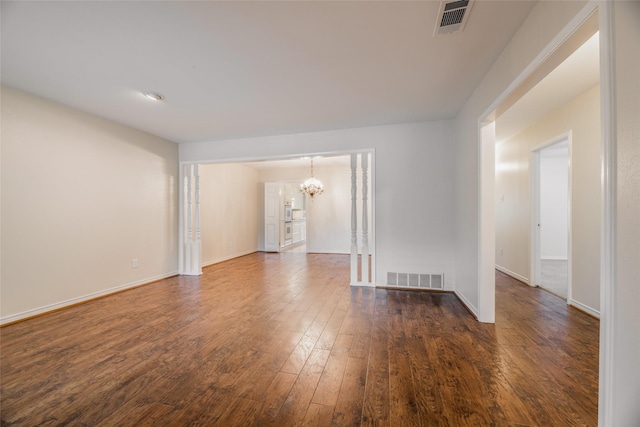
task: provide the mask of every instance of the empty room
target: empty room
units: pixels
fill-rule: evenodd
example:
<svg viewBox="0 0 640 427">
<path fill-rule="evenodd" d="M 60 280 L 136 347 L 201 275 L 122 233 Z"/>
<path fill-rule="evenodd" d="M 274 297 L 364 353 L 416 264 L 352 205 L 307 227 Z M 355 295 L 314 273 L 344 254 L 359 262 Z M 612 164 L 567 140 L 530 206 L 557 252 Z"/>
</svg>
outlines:
<svg viewBox="0 0 640 427">
<path fill-rule="evenodd" d="M 636 426 L 640 424 L 640 309 L 640 140 L 640 3 L 629 1 L 193 1 L 55 1 L 1 1 L 0 416 L 2 425 L 439 426 Z"/>
</svg>

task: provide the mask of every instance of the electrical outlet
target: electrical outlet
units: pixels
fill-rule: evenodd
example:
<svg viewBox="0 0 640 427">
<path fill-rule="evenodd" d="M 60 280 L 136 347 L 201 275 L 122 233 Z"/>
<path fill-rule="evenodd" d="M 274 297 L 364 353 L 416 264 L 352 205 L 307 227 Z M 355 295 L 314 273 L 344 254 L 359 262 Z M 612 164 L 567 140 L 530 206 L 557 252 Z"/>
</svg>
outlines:
<svg viewBox="0 0 640 427">
<path fill-rule="evenodd" d="M 132 268 L 138 268 L 138 259 L 132 259 L 132 260 L 131 264 Z"/>
<path fill-rule="evenodd" d="M 502 248 L 500 250 L 500 255 L 503 256 L 504 254 L 504 252 Z"/>
</svg>

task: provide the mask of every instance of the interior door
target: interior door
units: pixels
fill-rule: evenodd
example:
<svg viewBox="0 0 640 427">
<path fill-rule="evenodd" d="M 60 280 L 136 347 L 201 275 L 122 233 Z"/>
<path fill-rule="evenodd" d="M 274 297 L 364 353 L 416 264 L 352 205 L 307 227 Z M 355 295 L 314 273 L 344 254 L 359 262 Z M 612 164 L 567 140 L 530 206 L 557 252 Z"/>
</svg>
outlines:
<svg viewBox="0 0 640 427">
<path fill-rule="evenodd" d="M 570 161 L 570 146 L 568 138 L 562 138 L 557 142 L 538 148 L 532 152 L 531 161 L 532 195 L 532 234 L 531 269 L 532 285 L 541 287 L 569 301 L 571 297 L 570 274 L 571 270 L 570 229 Z"/>
<path fill-rule="evenodd" d="M 265 240 L 265 252 L 278 252 L 280 247 L 279 240 L 280 231 L 279 228 L 280 224 L 279 203 L 279 191 L 280 185 L 277 183 L 265 183 L 265 192 L 264 196 L 265 204 L 265 217 L 264 222 Z"/>
</svg>

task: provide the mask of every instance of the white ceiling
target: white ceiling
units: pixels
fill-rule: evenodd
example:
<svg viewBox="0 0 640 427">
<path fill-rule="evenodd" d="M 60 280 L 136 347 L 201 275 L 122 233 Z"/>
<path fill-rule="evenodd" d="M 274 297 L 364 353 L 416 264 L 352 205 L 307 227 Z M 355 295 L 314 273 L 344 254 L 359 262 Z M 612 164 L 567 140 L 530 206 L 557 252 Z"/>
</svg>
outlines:
<svg viewBox="0 0 640 427">
<path fill-rule="evenodd" d="M 256 169 L 298 168 L 310 168 L 310 157 L 304 157 L 300 158 L 294 158 L 271 160 L 257 161 L 241 163 L 242 165 Z M 350 155 L 338 155 L 336 156 L 314 156 L 314 167 L 329 167 L 333 166 L 350 167 Z"/>
<path fill-rule="evenodd" d="M 574 98 L 592 88 L 599 83 L 600 76 L 599 67 L 599 34 L 596 33 L 557 67 L 506 111 L 496 120 L 496 139 L 498 143 L 505 141 L 514 136 L 529 126 Z"/>
<path fill-rule="evenodd" d="M 2 83 L 84 110 L 177 142 L 200 141 L 334 129 L 448 118 L 454 117 L 535 4 L 529 1 L 476 1 L 463 34 L 433 37 L 439 1 L 307 1 L 303 2 L 119 1 L 1 1 Z M 140 91 L 157 91 L 167 96 L 165 101 L 157 104 L 142 97 Z"/>
</svg>

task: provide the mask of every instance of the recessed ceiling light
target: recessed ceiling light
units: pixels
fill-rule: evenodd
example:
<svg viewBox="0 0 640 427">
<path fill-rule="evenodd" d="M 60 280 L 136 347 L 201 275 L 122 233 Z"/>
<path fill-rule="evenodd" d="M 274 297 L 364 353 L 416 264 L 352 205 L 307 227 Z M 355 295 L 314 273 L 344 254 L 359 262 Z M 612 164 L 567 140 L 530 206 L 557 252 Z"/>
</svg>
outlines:
<svg viewBox="0 0 640 427">
<path fill-rule="evenodd" d="M 143 95 L 147 98 L 156 101 L 163 101 L 165 98 L 165 96 L 159 93 L 153 92 L 143 92 Z"/>
</svg>

